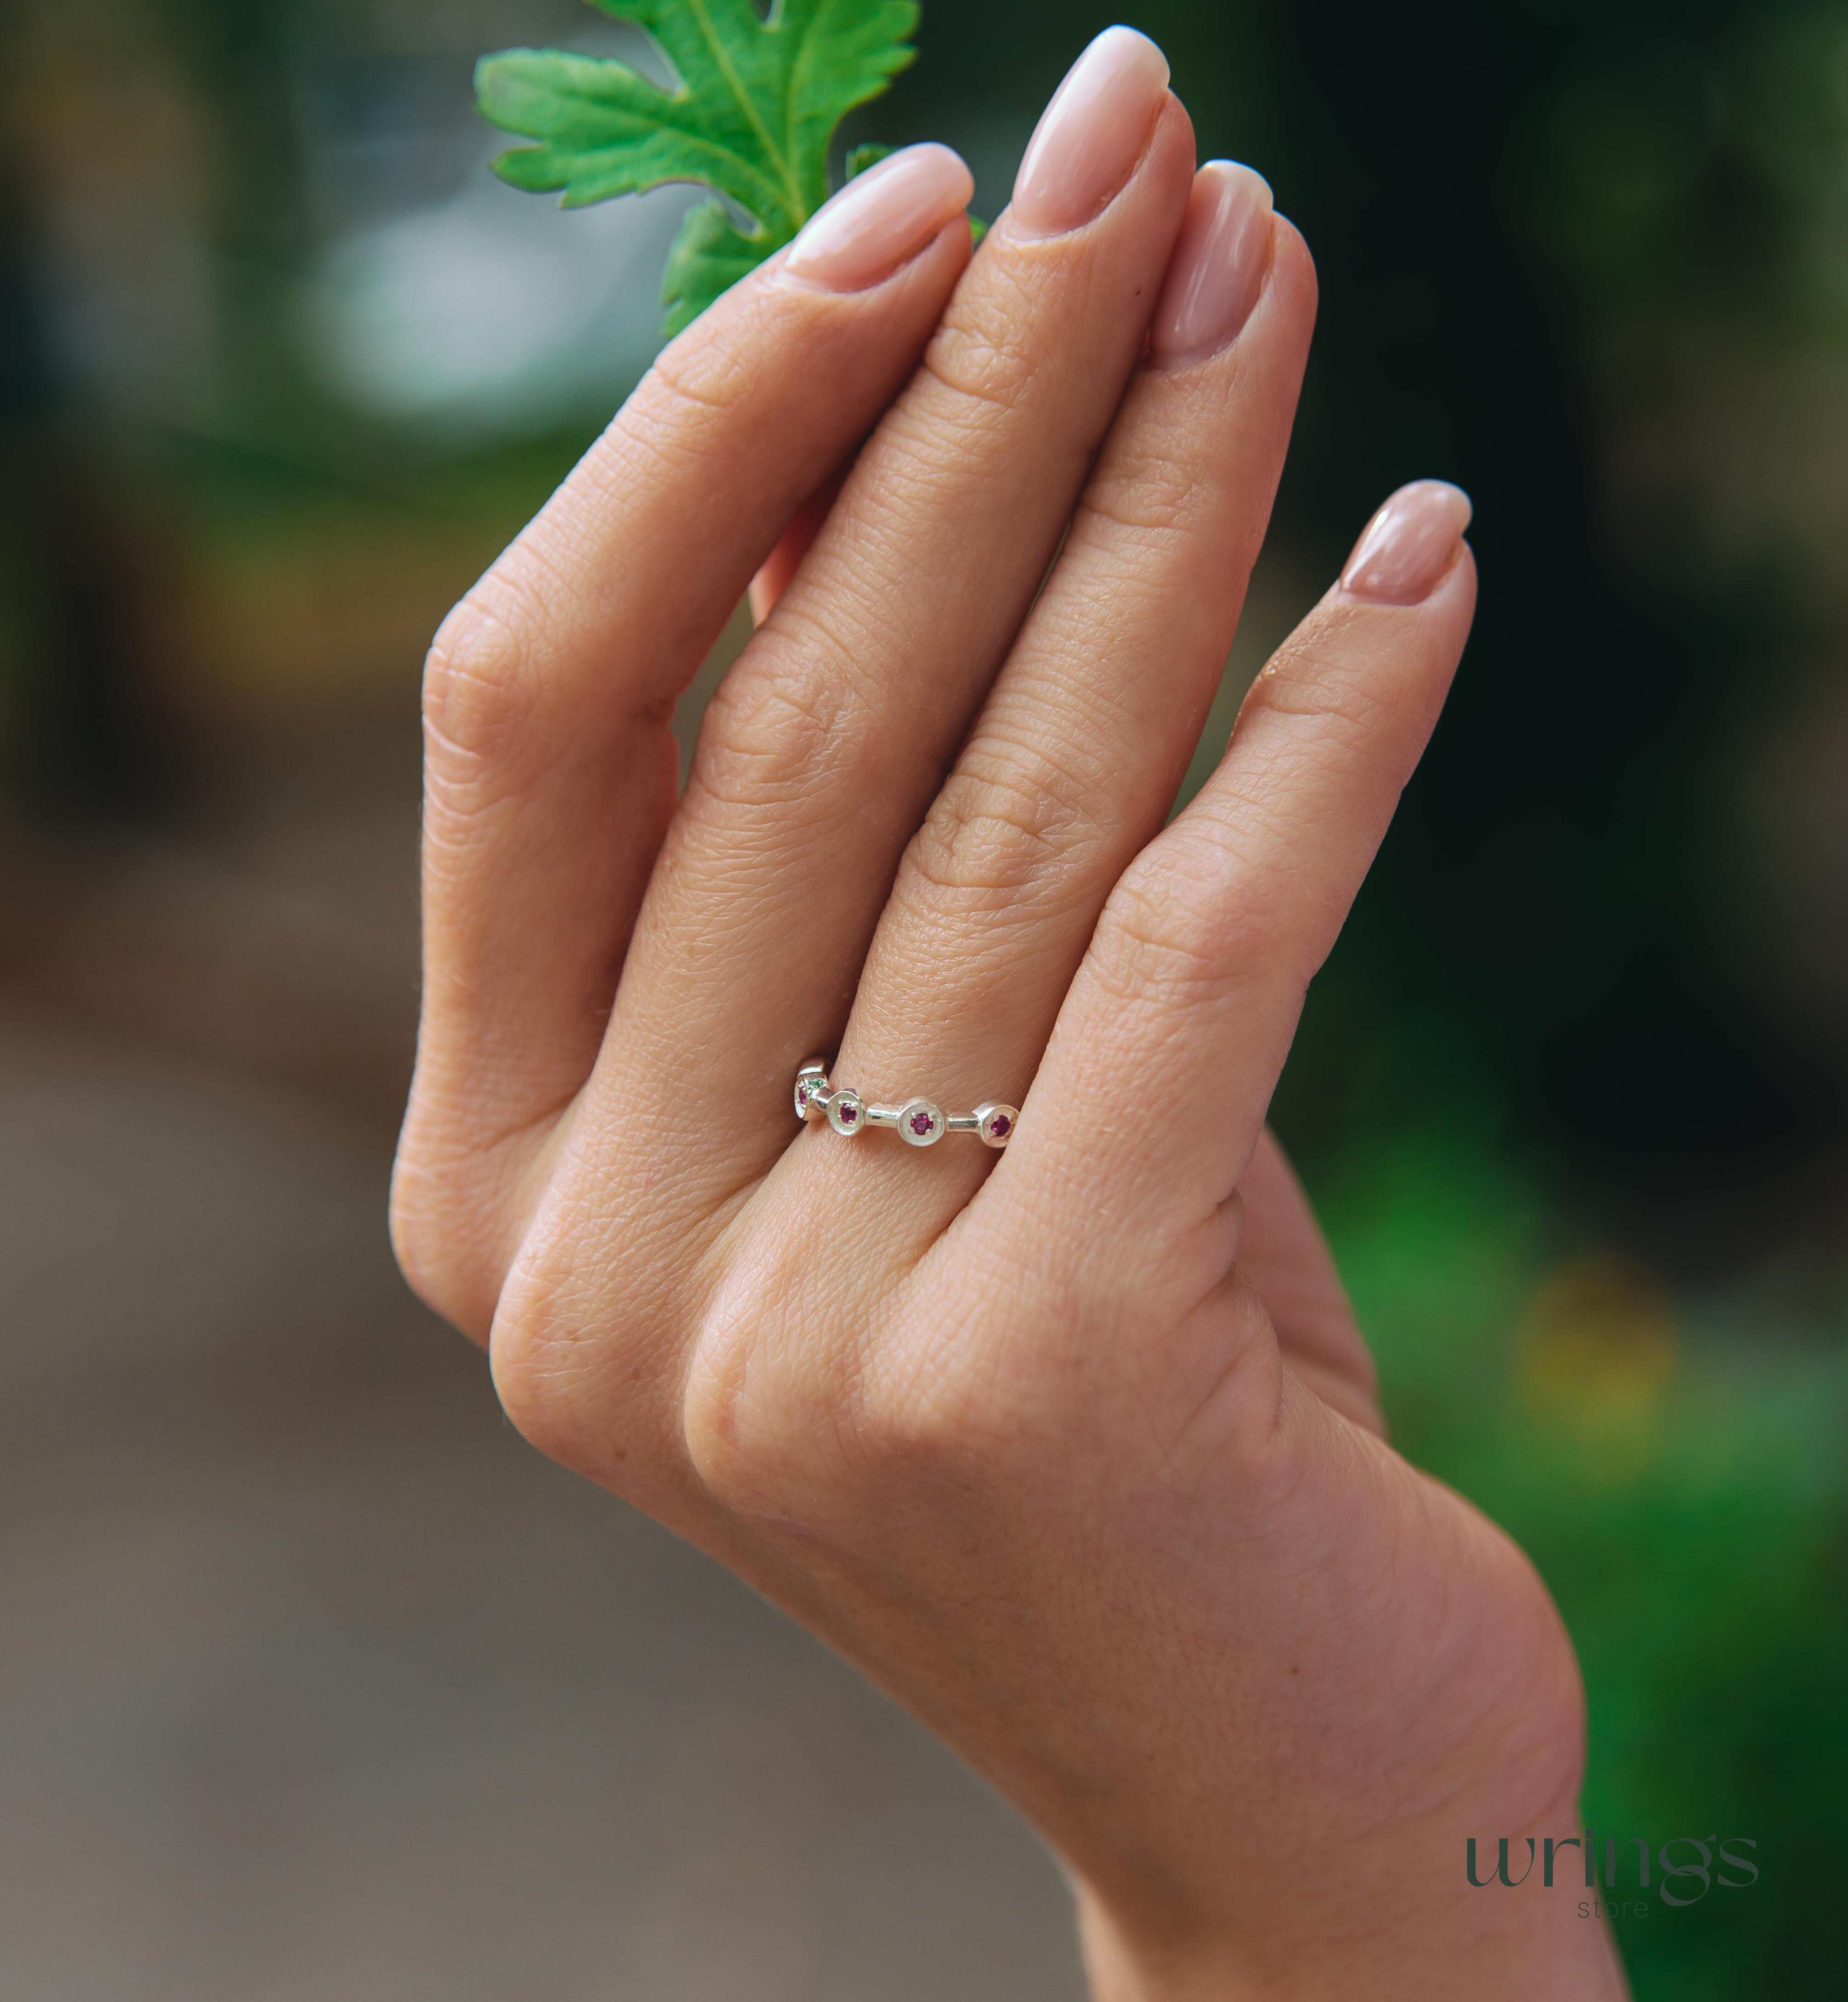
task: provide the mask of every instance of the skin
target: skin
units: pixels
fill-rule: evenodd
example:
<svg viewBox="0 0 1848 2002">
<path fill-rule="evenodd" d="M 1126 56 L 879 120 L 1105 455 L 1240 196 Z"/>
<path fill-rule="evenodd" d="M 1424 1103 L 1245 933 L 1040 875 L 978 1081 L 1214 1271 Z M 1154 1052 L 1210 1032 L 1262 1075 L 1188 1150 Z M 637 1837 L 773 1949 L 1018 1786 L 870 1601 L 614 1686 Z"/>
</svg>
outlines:
<svg viewBox="0 0 1848 2002">
<path fill-rule="evenodd" d="M 1543 1585 L 1502 1533 L 1389 1448 L 1370 1362 L 1313 1217 L 1264 1119 L 1301 1009 L 1433 725 L 1470 624 L 1476 577 L 1465 546 L 1419 602 L 1390 605 L 1332 588 L 1257 682 L 1215 778 L 1163 827 L 1221 669 L 1285 454 L 1315 310 L 1309 256 L 1281 221 L 1257 303 L 1229 345 L 1177 361 L 1152 358 L 1144 337 L 1193 186 L 1192 131 L 1168 97 L 1126 184 L 1092 221 L 1049 238 L 1001 219 L 975 260 L 960 216 L 882 281 L 840 293 L 765 267 L 676 340 L 559 494 L 444 625 L 427 671 L 426 979 L 419 1061 L 393 1185 L 393 1240 L 412 1284 L 488 1352 L 505 1409 L 539 1448 L 659 1518 L 779 1602 L 898 1697 L 1013 1799 L 1065 1860 L 1099 1998 L 1621 1997 L 1611 1948 L 1566 1893 L 1467 1888 L 1463 1843 L 1575 1832 L 1584 1706 L 1574 1655 Z M 838 1051 L 831 1074 L 876 1097 L 1023 1105 L 1005 1155 L 955 1135 L 929 1151 L 795 1125 L 789 1090 L 802 1061 Z M 708 712 L 680 793 L 671 707 L 754 574 L 762 624 Z"/>
</svg>

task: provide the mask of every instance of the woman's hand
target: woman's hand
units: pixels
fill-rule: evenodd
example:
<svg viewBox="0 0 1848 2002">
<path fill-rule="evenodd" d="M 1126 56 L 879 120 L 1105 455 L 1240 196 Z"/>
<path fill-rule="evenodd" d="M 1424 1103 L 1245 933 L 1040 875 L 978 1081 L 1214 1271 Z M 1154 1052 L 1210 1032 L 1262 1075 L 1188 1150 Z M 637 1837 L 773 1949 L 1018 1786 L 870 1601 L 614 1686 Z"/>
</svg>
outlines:
<svg viewBox="0 0 1848 2002">
<path fill-rule="evenodd" d="M 971 263 L 966 169 L 944 148 L 914 148 L 850 185 L 797 242 L 677 340 L 553 501 L 444 626 L 427 677 L 426 981 L 419 1062 L 393 1191 L 396 1243 L 418 1290 L 489 1348 L 507 1410 L 541 1448 L 652 1512 L 792 1610 L 931 1723 L 1035 1820 L 1076 1872 L 1093 1978 L 1103 1996 L 1584 1997 L 1622 1992 L 1607 1947 L 1569 1894 L 1468 1888 L 1464 1840 L 1574 1833 L 1582 1728 L 1575 1662 L 1544 1589 L 1511 1543 L 1384 1444 L 1369 1364 L 1314 1226 L 1263 1122 L 1308 982 L 1328 950 L 1431 727 L 1470 625 L 1475 581 L 1454 488 L 1407 488 L 1377 516 L 1344 574 L 1257 681 L 1216 776 L 1163 828 L 1220 674 L 1283 460 L 1315 308 L 1309 255 L 1248 169 L 1194 163 L 1191 131 L 1152 44 L 1115 29 L 1087 51 L 1040 125 L 1006 212 Z M 790 1086 L 805 1059 L 833 1052 L 832 1078 L 872 1099 L 1022 1107 L 1005 1154 L 958 1133 L 926 1149 L 794 1120 Z M 670 713 L 749 579 L 849 460 L 818 535 L 783 542 L 760 595 L 783 594 L 711 705 L 680 797 Z"/>
</svg>

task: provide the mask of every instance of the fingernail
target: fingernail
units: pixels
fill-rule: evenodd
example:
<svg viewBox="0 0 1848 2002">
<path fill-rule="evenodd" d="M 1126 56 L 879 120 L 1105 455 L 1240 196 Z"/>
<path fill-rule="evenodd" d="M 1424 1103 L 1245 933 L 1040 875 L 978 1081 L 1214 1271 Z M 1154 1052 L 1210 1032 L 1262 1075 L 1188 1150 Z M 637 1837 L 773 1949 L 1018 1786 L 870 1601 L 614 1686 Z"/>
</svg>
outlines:
<svg viewBox="0 0 1848 2002">
<path fill-rule="evenodd" d="M 1222 346 L 1240 330 L 1257 301 L 1271 260 L 1274 232 L 1271 190 L 1264 179 L 1249 167 L 1224 160 L 1204 164 L 1195 177 L 1185 217 L 1152 323 L 1152 350 L 1163 360 L 1202 354 Z"/>
<path fill-rule="evenodd" d="M 1030 234 L 1051 235 L 1076 228 L 1094 217 L 1124 185 L 1139 156 L 1166 90 L 1170 71 L 1157 44 L 1132 29 L 1120 25 L 1108 28 L 1093 40 L 1064 78 L 1038 123 L 1017 175 L 1012 201 L 1013 224 Z"/>
<path fill-rule="evenodd" d="M 966 209 L 974 192 L 973 176 L 959 155 L 946 145 L 925 143 L 897 152 L 859 174 L 831 197 L 806 223 L 785 256 L 782 269 L 788 275 L 839 291 L 862 291 L 891 273 L 933 238 L 945 223 Z"/>
<path fill-rule="evenodd" d="M 1360 537 L 1341 577 L 1341 588 L 1355 596 L 1384 604 L 1408 605 L 1423 601 L 1449 569 L 1473 511 L 1469 496 L 1453 484 L 1424 480 L 1400 488 L 1379 509 Z"/>
</svg>

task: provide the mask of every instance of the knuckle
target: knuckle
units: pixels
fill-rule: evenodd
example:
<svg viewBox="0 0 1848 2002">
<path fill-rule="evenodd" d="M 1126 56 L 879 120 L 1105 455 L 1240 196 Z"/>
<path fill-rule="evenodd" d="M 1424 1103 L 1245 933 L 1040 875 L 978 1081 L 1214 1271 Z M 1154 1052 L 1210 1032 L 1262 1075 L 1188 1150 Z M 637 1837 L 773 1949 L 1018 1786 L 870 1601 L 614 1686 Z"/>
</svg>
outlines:
<svg viewBox="0 0 1848 2002">
<path fill-rule="evenodd" d="M 697 1346 L 682 1399 L 681 1429 L 688 1462 L 701 1488 L 716 1505 L 733 1514 L 776 1519 L 812 1529 L 818 1526 L 813 1491 L 819 1474 L 812 1453 L 805 1456 L 799 1446 L 803 1428 L 786 1397 L 749 1379 L 753 1374 L 737 1345 L 703 1340 Z"/>
<path fill-rule="evenodd" d="M 1215 998 L 1236 988 L 1265 959 L 1273 927 L 1260 897 L 1138 863 L 1121 879 L 1106 904 L 1092 947 L 1093 972 L 1118 999 L 1180 1005 Z"/>
<path fill-rule="evenodd" d="M 805 1302 L 810 1284 L 806 1262 L 787 1250 L 754 1265 L 748 1292 L 714 1304 L 694 1343 L 681 1395 L 680 1428 L 689 1463 L 706 1494 L 721 1507 L 741 1515 L 772 1518 L 819 1532 L 835 1519 L 842 1485 L 838 1414 L 848 1397 L 853 1365 L 821 1335 Z"/>
<path fill-rule="evenodd" d="M 728 1307 L 720 1303 L 704 1321 L 682 1382 L 681 1422 L 686 1457 L 709 1498 L 737 1514 L 772 1519 L 843 1548 L 866 1543 L 870 1526 L 889 1519 L 893 1505 L 944 1479 L 973 1482 L 990 1457 L 987 1442 L 999 1429 L 988 1383 L 961 1342 L 946 1343 L 940 1330 L 910 1342 L 890 1323 L 852 1332 L 821 1293 L 811 1251 L 782 1251 L 769 1267 L 756 1261 Z"/>
<path fill-rule="evenodd" d="M 490 577 L 472 590 L 443 621 L 428 652 L 422 680 L 422 709 L 427 755 L 432 773 L 441 780 L 461 783 L 516 760 L 532 731 L 536 695 L 528 620 L 505 580 Z"/>
<path fill-rule="evenodd" d="M 998 274 L 995 281 L 953 311 L 925 351 L 922 369 L 958 403 L 975 406 L 983 415 L 1012 413 L 1030 401 L 1044 358 L 1027 331 L 1035 323 L 1034 305 L 1019 284 Z"/>
<path fill-rule="evenodd" d="M 826 311 L 821 298 L 799 289 L 751 281 L 735 285 L 725 295 L 721 311 L 702 316 L 661 351 L 626 406 L 624 412 L 684 420 L 696 434 L 709 431 L 715 417 L 728 434 L 734 420 L 755 402 L 774 403 L 786 389 L 789 368 L 804 358 L 832 359 L 859 347 L 863 330 L 854 316 Z"/>
<path fill-rule="evenodd" d="M 964 766 L 951 773 L 907 851 L 905 874 L 914 886 L 961 902 L 1006 898 L 1062 877 L 1082 835 L 1084 814 L 1072 781 L 1037 759 L 1034 769 L 980 772 Z"/>
<path fill-rule="evenodd" d="M 703 340 L 671 344 L 658 356 L 644 378 L 643 393 L 632 399 L 632 406 L 653 400 L 664 404 L 668 411 L 696 419 L 705 414 L 728 417 L 743 400 L 758 373 L 755 337 L 762 330 L 758 325 L 748 324 L 734 330 L 734 338 L 724 340 Z"/>
<path fill-rule="evenodd" d="M 557 1352 L 533 1336 L 533 1320 L 524 1306 L 511 1312 L 505 1303 L 494 1317 L 488 1349 L 494 1392 L 507 1419 L 525 1440 L 543 1456 L 574 1472 L 594 1478 L 601 1462 L 599 1455 L 590 1449 L 576 1377 L 561 1365 Z"/>
<path fill-rule="evenodd" d="M 1375 682 L 1365 671 L 1357 671 L 1351 650 L 1351 613 L 1339 610 L 1288 639 L 1253 682 L 1243 707 L 1253 717 L 1265 713 L 1313 724 L 1334 753 L 1360 752 L 1393 731 L 1403 703 L 1393 699 L 1401 691 Z"/>
<path fill-rule="evenodd" d="M 420 1300 L 445 1318 L 454 1318 L 447 1312 L 452 1242 L 405 1156 L 401 1153 L 395 1167 L 389 1210 L 389 1236 L 395 1260 L 404 1279 Z"/>
<path fill-rule="evenodd" d="M 1079 501 L 1076 522 L 1158 546 L 1192 535 L 1214 510 L 1211 476 L 1182 452 L 1165 452 L 1154 448 L 1124 448 L 1099 465 Z"/>
<path fill-rule="evenodd" d="M 697 470 L 730 449 L 736 436 L 736 421 L 747 404 L 762 368 L 748 329 L 738 340 L 675 342 L 659 356 L 617 415 L 594 455 L 594 465 L 603 480 L 629 482 L 638 469 L 636 460 L 650 461 L 670 476 Z"/>
<path fill-rule="evenodd" d="M 1007 1454 L 1009 1425 L 988 1373 L 972 1363 L 971 1347 L 961 1341 L 912 1354 L 895 1348 L 865 1375 L 851 1414 L 852 1433 L 858 1458 L 887 1483 L 919 1488 L 949 1478 L 961 1486 L 971 1482 Z"/>
<path fill-rule="evenodd" d="M 624 1436 L 633 1429 L 628 1386 L 622 1383 L 623 1365 L 645 1339 L 601 1302 L 591 1332 L 580 1282 L 580 1248 L 574 1232 L 549 1233 L 535 1226 L 509 1274 L 493 1316 L 488 1347 L 493 1389 L 507 1418 L 526 1441 L 548 1458 L 584 1477 L 606 1482 L 628 1456 Z M 643 1373 L 631 1365 L 631 1379 Z"/>
<path fill-rule="evenodd" d="M 1275 1451 L 1284 1383 L 1280 1356 L 1264 1303 L 1243 1277 L 1234 1271 L 1207 1296 L 1184 1329 L 1195 1338 L 1191 1354 L 1177 1355 L 1170 1375 L 1176 1397 L 1170 1406 L 1162 1459 L 1171 1477 L 1195 1493 L 1208 1478 L 1235 1481 L 1249 1506 L 1264 1510 L 1286 1505 L 1299 1474 L 1296 1463 Z"/>
<path fill-rule="evenodd" d="M 389 1236 L 395 1259 L 410 1290 L 422 1303 L 476 1344 L 486 1343 L 500 1287 L 498 1275 L 489 1268 L 480 1249 L 484 1233 L 465 1225 L 449 1177 L 431 1169 L 423 1153 L 410 1142 L 402 1145 L 393 1168 L 388 1215 Z"/>
<path fill-rule="evenodd" d="M 815 626 L 804 644 L 786 644 L 755 662 L 742 661 L 717 691 L 702 720 L 689 774 L 690 785 L 727 807 L 748 809 L 811 801 L 825 779 L 853 769 L 856 748 L 871 740 L 863 697 L 847 667 L 848 649 Z"/>
</svg>

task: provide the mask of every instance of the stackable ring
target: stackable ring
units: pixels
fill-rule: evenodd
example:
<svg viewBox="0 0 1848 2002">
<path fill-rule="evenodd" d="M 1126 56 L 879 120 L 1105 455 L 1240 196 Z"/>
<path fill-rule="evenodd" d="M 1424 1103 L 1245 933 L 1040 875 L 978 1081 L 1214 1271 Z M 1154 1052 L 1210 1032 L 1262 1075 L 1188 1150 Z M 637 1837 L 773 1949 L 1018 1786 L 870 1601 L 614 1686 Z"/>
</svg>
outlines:
<svg viewBox="0 0 1848 2002">
<path fill-rule="evenodd" d="M 818 1060 L 804 1064 L 796 1076 L 793 1103 L 797 1118 L 809 1124 L 821 1118 L 839 1135 L 850 1138 L 872 1126 L 893 1128 L 908 1145 L 919 1147 L 932 1146 L 947 1132 L 971 1132 L 991 1149 L 1005 1149 L 1019 1123 L 1019 1108 L 1000 1103 L 985 1102 L 968 1114 L 946 1114 L 933 1100 L 916 1097 L 898 1105 L 868 1103 L 852 1088 L 831 1086 L 826 1063 Z"/>
</svg>

